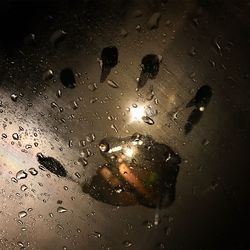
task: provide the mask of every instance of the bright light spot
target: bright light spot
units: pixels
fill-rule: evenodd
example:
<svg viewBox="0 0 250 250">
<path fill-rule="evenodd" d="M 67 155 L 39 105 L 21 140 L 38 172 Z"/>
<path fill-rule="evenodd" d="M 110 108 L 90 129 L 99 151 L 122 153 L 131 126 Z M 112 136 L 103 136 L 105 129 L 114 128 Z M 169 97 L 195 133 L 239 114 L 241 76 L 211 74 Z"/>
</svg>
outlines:
<svg viewBox="0 0 250 250">
<path fill-rule="evenodd" d="M 135 108 L 131 108 L 130 113 L 131 111 L 131 121 L 139 121 L 141 120 L 144 115 L 145 117 L 145 112 L 144 107 L 141 107 L 139 106 Z"/>
<path fill-rule="evenodd" d="M 205 110 L 205 107 L 202 106 L 198 109 L 202 112 Z"/>
<path fill-rule="evenodd" d="M 123 148 L 121 146 L 117 146 L 112 148 L 107 152 L 110 153 L 117 152 L 121 150 Z"/>
<path fill-rule="evenodd" d="M 128 157 L 132 157 L 134 153 L 133 149 L 129 148 L 126 148 L 124 151 L 125 155 Z"/>
</svg>

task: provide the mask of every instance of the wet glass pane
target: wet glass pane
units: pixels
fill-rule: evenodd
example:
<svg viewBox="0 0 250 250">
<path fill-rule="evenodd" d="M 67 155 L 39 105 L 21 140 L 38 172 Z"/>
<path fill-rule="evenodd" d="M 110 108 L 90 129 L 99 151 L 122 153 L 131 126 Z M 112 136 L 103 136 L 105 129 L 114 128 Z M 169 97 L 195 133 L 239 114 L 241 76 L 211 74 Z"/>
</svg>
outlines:
<svg viewBox="0 0 250 250">
<path fill-rule="evenodd" d="M 68 250 L 72 249 L 115 250 L 125 249 L 144 250 L 165 249 L 174 250 L 249 249 L 248 230 L 250 203 L 248 142 L 250 122 L 249 102 L 250 94 L 250 5 L 249 1 L 203 0 L 50 0 L 1 0 L 0 5 L 0 244 L 0 249 Z"/>
</svg>

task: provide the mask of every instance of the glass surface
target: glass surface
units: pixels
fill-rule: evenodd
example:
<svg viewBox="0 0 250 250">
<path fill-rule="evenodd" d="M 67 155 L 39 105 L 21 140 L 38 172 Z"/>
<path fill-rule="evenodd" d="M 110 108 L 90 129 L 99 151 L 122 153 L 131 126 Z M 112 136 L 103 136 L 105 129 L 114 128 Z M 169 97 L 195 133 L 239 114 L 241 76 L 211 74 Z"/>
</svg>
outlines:
<svg viewBox="0 0 250 250">
<path fill-rule="evenodd" d="M 6 0 L 0 2 L 0 215 L 0 250 L 15 249 L 89 250 L 108 249 L 116 250 L 125 249 L 145 250 L 164 249 L 174 250 L 249 249 L 248 231 L 249 213 L 249 137 L 250 117 L 249 113 L 250 81 L 250 6 L 249 1 L 201 0 L 109 0 L 56 1 Z"/>
</svg>

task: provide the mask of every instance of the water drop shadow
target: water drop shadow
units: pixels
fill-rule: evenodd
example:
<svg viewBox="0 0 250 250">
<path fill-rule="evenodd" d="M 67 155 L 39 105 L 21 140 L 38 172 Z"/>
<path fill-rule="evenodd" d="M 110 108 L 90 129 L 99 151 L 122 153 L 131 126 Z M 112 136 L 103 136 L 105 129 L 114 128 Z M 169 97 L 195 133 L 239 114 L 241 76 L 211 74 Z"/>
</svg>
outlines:
<svg viewBox="0 0 250 250">
<path fill-rule="evenodd" d="M 138 89 L 142 88 L 146 83 L 147 83 L 148 79 L 154 79 L 157 75 L 159 71 L 160 61 L 158 56 L 154 54 L 148 54 L 142 58 L 141 65 L 142 69 L 137 86 Z"/>
<path fill-rule="evenodd" d="M 199 88 L 194 97 L 187 103 L 186 108 L 192 107 L 194 106 L 195 107 L 190 114 L 184 127 L 184 131 L 186 135 L 190 133 L 193 129 L 195 125 L 197 125 L 200 121 L 206 108 L 210 102 L 212 95 L 212 89 L 211 87 L 207 85 L 204 85 L 200 88 Z"/>
<path fill-rule="evenodd" d="M 67 68 L 66 68 L 62 70 L 60 74 L 60 79 L 63 85 L 67 88 L 75 88 L 76 86 L 76 82 L 74 74 L 72 70 L 73 69 Z"/>
<path fill-rule="evenodd" d="M 37 155 L 37 159 L 39 163 L 40 164 L 46 169 L 52 173 L 58 175 L 56 176 L 65 177 L 67 176 L 67 172 L 63 165 L 57 160 L 55 158 L 51 157 L 47 157 L 42 154 L 43 153 L 38 153 Z"/>
<path fill-rule="evenodd" d="M 111 47 L 106 47 L 102 50 L 101 55 L 102 69 L 100 78 L 100 82 L 104 82 L 106 80 L 112 69 L 113 68 L 118 64 L 118 51 L 117 47 L 113 46 L 109 46 Z"/>
</svg>

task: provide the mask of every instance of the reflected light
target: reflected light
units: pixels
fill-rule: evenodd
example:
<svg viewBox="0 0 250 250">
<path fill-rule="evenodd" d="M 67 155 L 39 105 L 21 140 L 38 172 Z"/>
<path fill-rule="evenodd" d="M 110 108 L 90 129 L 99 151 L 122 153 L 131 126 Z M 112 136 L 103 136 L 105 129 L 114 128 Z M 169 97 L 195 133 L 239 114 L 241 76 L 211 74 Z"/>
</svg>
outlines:
<svg viewBox="0 0 250 250">
<path fill-rule="evenodd" d="M 134 153 L 133 149 L 129 148 L 126 148 L 124 151 L 124 152 L 127 157 L 131 157 L 135 154 Z"/>
<path fill-rule="evenodd" d="M 131 114 L 131 119 L 132 123 L 134 121 L 141 121 L 143 116 L 145 116 L 145 112 L 144 107 L 143 107 L 137 106 L 139 107 L 133 108 L 130 110 Z"/>
</svg>

